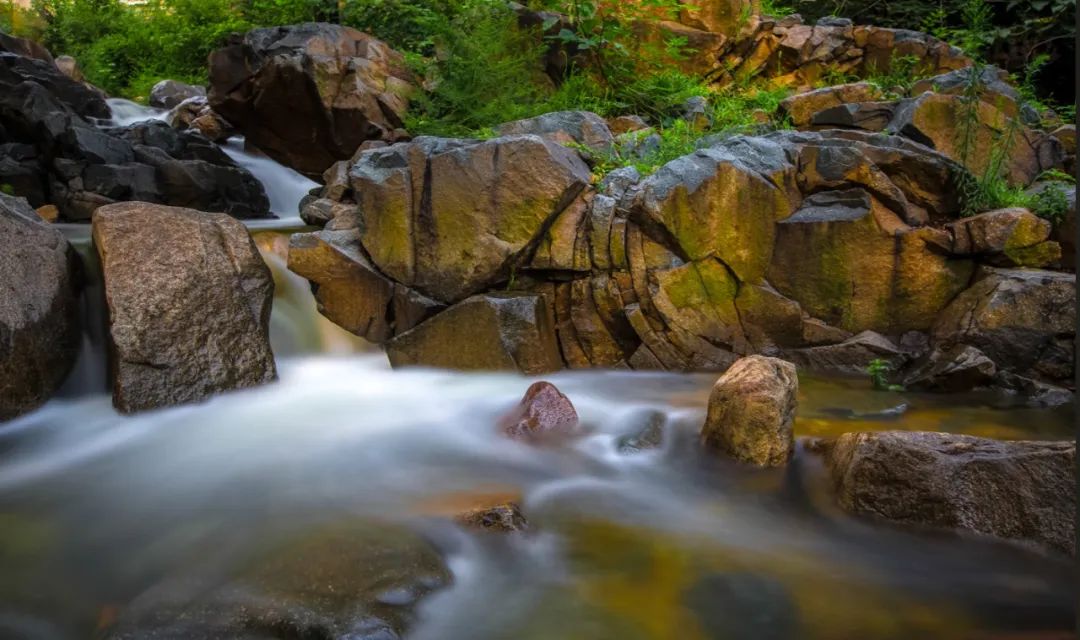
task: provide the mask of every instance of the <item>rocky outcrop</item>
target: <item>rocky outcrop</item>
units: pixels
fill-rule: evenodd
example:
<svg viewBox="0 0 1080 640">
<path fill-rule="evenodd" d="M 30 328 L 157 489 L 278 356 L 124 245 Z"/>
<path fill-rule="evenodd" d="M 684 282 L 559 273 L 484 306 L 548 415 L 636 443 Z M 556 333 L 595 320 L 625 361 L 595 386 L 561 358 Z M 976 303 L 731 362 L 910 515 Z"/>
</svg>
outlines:
<svg viewBox="0 0 1080 640">
<path fill-rule="evenodd" d="M 844 105 L 870 102 L 881 98 L 881 91 L 870 83 L 862 82 L 834 86 L 796 94 L 784 100 L 780 105 L 782 112 L 790 118 L 792 125 L 798 128 L 802 128 L 810 124 L 817 113 Z"/>
<path fill-rule="evenodd" d="M 416 606 L 430 593 L 451 583 L 452 576 L 434 545 L 404 527 L 384 522 L 356 521 L 318 526 L 254 550 L 248 560 L 223 579 L 223 572 L 201 563 L 167 578 L 126 607 L 107 637 L 113 640 L 204 638 L 286 638 L 291 637 L 387 639 L 404 637 L 416 614 Z"/>
<path fill-rule="evenodd" d="M 276 374 L 269 339 L 269 318 L 274 286 L 271 275 L 244 226 L 228 216 L 145 203 L 121 203 L 100 208 L 93 217 L 93 238 L 101 263 L 109 320 L 114 405 L 122 412 L 132 412 L 203 400 L 213 394 L 272 382 Z"/>
<path fill-rule="evenodd" d="M 946 349 L 936 349 L 917 362 L 903 375 L 903 386 L 908 389 L 924 391 L 947 392 L 957 392 L 992 386 L 996 380 L 997 368 L 995 363 L 979 350 L 968 345 L 958 344 Z"/>
<path fill-rule="evenodd" d="M 177 133 L 161 122 L 140 123 L 127 128 L 101 129 L 87 118 L 109 118 L 107 104 L 95 93 L 63 76 L 55 67 L 37 60 L 0 53 L 0 184 L 7 184 L 14 194 L 27 198 L 32 206 L 55 205 L 64 221 L 87 221 L 95 209 L 109 203 L 135 200 L 190 207 L 248 218 L 269 216 L 269 203 L 259 182 L 203 137 L 193 133 Z"/>
<path fill-rule="evenodd" d="M 711 391 L 705 423 L 701 431 L 702 445 L 726 454 L 739 461 L 766 467 L 784 466 L 791 457 L 794 448 L 793 425 L 797 405 L 798 383 L 795 366 L 782 360 L 760 356 L 749 356 L 734 363 L 726 373 L 717 380 Z"/>
<path fill-rule="evenodd" d="M 559 436 L 573 435 L 578 427 L 578 415 L 571 401 L 552 384 L 544 381 L 540 381 L 530 386 L 518 406 L 498 420 L 498 427 L 507 436 L 514 439 L 529 441 L 537 441 Z"/>
<path fill-rule="evenodd" d="M 502 124 L 496 130 L 501 136 L 531 134 L 540 136 L 562 145 L 579 145 L 598 152 L 610 151 L 614 143 L 613 135 L 606 121 L 597 114 L 586 111 L 564 111 L 549 113 L 534 117 Z"/>
<path fill-rule="evenodd" d="M 76 258 L 74 252 L 60 231 L 43 222 L 25 200 L 0 194 L 0 291 L 4 292 L 0 297 L 0 421 L 9 419 L 40 406 L 59 388 L 74 364 L 80 343 L 80 328 L 78 313 Z"/>
<path fill-rule="evenodd" d="M 172 109 L 190 98 L 207 96 L 205 88 L 167 79 L 159 82 L 152 87 L 147 101 L 150 106 L 163 109 Z"/>
<path fill-rule="evenodd" d="M 1075 330 L 1075 275 L 1066 273 L 1020 269 L 996 269 L 983 267 L 978 275 L 978 280 L 945 308 L 933 326 L 932 333 L 935 343 L 946 348 L 959 344 L 974 347 L 986 355 L 1001 369 L 1017 375 L 1065 387 L 1073 385 Z"/>
<path fill-rule="evenodd" d="M 959 529 L 1013 540 L 1033 542 L 1060 553 L 1073 554 L 1076 541 L 1075 443 L 1069 442 L 1005 442 L 962 435 L 917 432 L 846 433 L 831 446 L 826 458 L 841 506 L 850 512 L 907 524 Z"/>
<path fill-rule="evenodd" d="M 242 131 L 248 140 L 272 158 L 315 179 L 334 163 L 351 157 L 361 143 L 371 140 L 395 141 L 405 135 L 400 129 L 413 85 L 403 56 L 381 41 L 349 27 L 319 23 L 257 29 L 210 54 L 210 107 Z"/>
</svg>

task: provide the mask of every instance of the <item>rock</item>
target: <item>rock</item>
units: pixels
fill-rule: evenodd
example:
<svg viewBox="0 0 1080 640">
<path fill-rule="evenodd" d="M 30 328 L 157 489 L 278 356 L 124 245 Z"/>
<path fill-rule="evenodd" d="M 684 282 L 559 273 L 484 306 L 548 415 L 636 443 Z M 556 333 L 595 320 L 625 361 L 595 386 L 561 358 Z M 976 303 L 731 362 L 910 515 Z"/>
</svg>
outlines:
<svg viewBox="0 0 1080 640">
<path fill-rule="evenodd" d="M 679 23 L 704 31 L 719 34 L 729 38 L 736 35 L 740 32 L 745 21 L 745 12 L 747 4 L 744 0 L 696 0 L 692 2 L 681 2 L 682 7 L 678 17 Z"/>
<path fill-rule="evenodd" d="M 6 33 L 0 32 L 0 52 L 10 53 L 15 55 L 33 59 L 52 64 L 54 60 L 50 52 L 41 44 L 33 40 L 12 36 Z"/>
<path fill-rule="evenodd" d="M 63 74 L 78 83 L 85 83 L 85 77 L 76 59 L 68 55 L 64 55 L 55 59 L 55 65 Z"/>
<path fill-rule="evenodd" d="M 274 286 L 270 271 L 261 258 L 244 225 L 227 216 L 145 203 L 122 203 L 99 208 L 93 219 L 93 239 L 101 261 L 111 338 L 114 405 L 122 412 L 132 412 L 203 400 L 214 394 L 268 383 L 277 376 L 269 341 L 269 318 Z"/>
<path fill-rule="evenodd" d="M 576 433 L 578 426 L 578 415 L 571 401 L 552 384 L 544 381 L 531 384 L 517 408 L 498 420 L 498 427 L 508 437 L 519 440 L 535 441 L 557 436 L 568 436 Z"/>
<path fill-rule="evenodd" d="M 367 140 L 396 140 L 414 86 L 403 56 L 375 38 L 349 27 L 320 23 L 307 23 L 297 25 L 257 29 L 211 54 L 209 102 L 212 108 L 229 122 L 235 124 L 250 142 L 274 159 L 316 180 L 335 161 L 347 159 Z"/>
<path fill-rule="evenodd" d="M 417 365 L 467 370 L 515 370 L 531 375 L 560 370 L 563 365 L 554 329 L 551 309 L 541 295 L 515 293 L 476 295 L 454 305 L 386 343 L 387 354 L 393 367 Z"/>
<path fill-rule="evenodd" d="M 972 128 L 970 141 L 965 158 L 963 136 L 966 105 L 962 96 L 933 93 L 925 93 L 920 96 L 900 103 L 887 130 L 926 145 L 963 164 L 976 176 L 984 175 L 1002 138 L 1010 129 L 1010 119 L 1005 112 L 988 103 L 980 101 L 975 107 L 976 123 Z M 1064 155 L 1059 143 L 1051 137 L 1021 125 L 1013 131 L 1011 148 L 1004 161 L 1003 174 L 1010 184 L 1027 186 L 1046 170 L 1062 166 Z"/>
<path fill-rule="evenodd" d="M 915 432 L 848 433 L 839 438 L 826 457 L 836 489 L 838 501 L 849 512 L 908 524 L 960 529 L 1012 540 L 1035 542 L 1060 553 L 1073 554 L 1075 546 L 1075 442 L 1006 442 L 954 434 Z"/>
<path fill-rule="evenodd" d="M 893 119 L 895 113 L 896 103 L 892 102 L 857 102 L 859 103 L 843 104 L 814 113 L 809 122 L 810 127 L 816 129 L 849 128 L 875 132 L 883 131 Z"/>
<path fill-rule="evenodd" d="M 739 360 L 717 380 L 710 394 L 707 417 L 701 432 L 702 443 L 708 448 L 720 451 L 740 461 L 766 467 L 785 466 L 793 451 L 793 422 L 797 403 L 798 381 L 795 365 L 779 359 L 760 356 L 750 356 Z"/>
<path fill-rule="evenodd" d="M 191 129 L 197 131 L 210 140 L 218 143 L 222 142 L 235 134 L 235 129 L 209 106 L 206 96 L 195 96 L 185 100 L 174 107 L 166 117 L 166 121 L 174 128 L 180 130 Z"/>
<path fill-rule="evenodd" d="M 521 512 L 517 504 L 510 502 L 489 507 L 483 507 L 471 510 L 458 515 L 454 520 L 460 525 L 468 529 L 485 532 L 496 533 L 507 533 L 525 531 L 528 527 L 528 521 Z"/>
<path fill-rule="evenodd" d="M 793 125 L 797 128 L 805 127 L 811 123 L 815 115 L 823 111 L 843 105 L 849 105 L 853 103 L 865 103 L 877 100 L 881 97 L 881 91 L 877 87 L 867 82 L 859 82 L 828 87 L 797 94 L 783 100 L 780 105 L 781 111 L 789 117 Z"/>
<path fill-rule="evenodd" d="M 25 200 L 0 194 L 0 298 L 0 421 L 7 420 L 34 409 L 46 402 L 60 386 L 73 366 L 79 349 L 81 336 L 78 309 L 78 282 L 75 253 L 60 231 L 43 222 Z"/>
<path fill-rule="evenodd" d="M 799 349 L 785 350 L 782 356 L 804 369 L 817 372 L 865 376 L 870 363 L 875 360 L 882 360 L 894 371 L 909 360 L 903 350 L 886 337 L 871 331 L 866 331 L 837 344 L 831 344 Z"/>
<path fill-rule="evenodd" d="M 827 16 L 818 19 L 815 24 L 821 27 L 849 27 L 853 26 L 853 22 L 851 19 L 834 16 Z"/>
<path fill-rule="evenodd" d="M 586 111 L 563 111 L 549 113 L 530 118 L 502 124 L 495 129 L 502 136 L 531 134 L 543 137 L 561 145 L 581 145 L 595 152 L 604 153 L 609 151 L 614 143 L 613 135 L 604 119 L 594 113 Z"/>
<path fill-rule="evenodd" d="M 0 151 L 0 184 L 8 184 L 15 194 L 26 197 L 32 206 L 55 205 L 64 221 L 87 221 L 97 207 L 117 201 L 142 201 L 190 207 L 248 218 L 269 216 L 269 203 L 261 184 L 217 147 L 198 134 L 174 132 L 163 122 L 143 122 L 124 128 L 101 129 L 82 116 L 106 119 L 110 115 L 105 103 L 62 75 L 54 66 L 41 64 L 31 69 L 22 67 L 37 62 L 18 57 L 12 68 L 28 71 L 29 76 L 5 77 L 4 65 L 12 62 L 0 53 L 0 130 L 4 130 Z M 98 100 L 103 111 L 97 111 L 92 100 Z"/>
<path fill-rule="evenodd" d="M 713 120 L 708 101 L 704 96 L 693 96 L 683 103 L 681 117 L 693 130 L 700 131 L 706 131 L 712 127 Z"/>
<path fill-rule="evenodd" d="M 422 138 L 360 153 L 347 171 L 363 247 L 381 273 L 440 302 L 452 304 L 509 278 L 512 265 L 521 263 L 525 250 L 535 245 L 536 237 L 565 211 L 584 213 L 584 203 L 578 199 L 589 182 L 589 168 L 576 152 L 536 136 L 526 135 L 475 141 Z M 573 247 L 573 236 L 561 238 Z"/>
<path fill-rule="evenodd" d="M 636 427 L 633 431 L 619 437 L 616 442 L 616 448 L 620 454 L 633 454 L 660 448 L 664 440 L 664 428 L 668 418 L 663 412 L 652 410 L 644 410 L 632 417 L 631 422 Z"/>
<path fill-rule="evenodd" d="M 1008 73 L 991 65 L 979 65 L 979 78 L 975 81 L 980 100 L 1002 111 L 1010 118 L 1019 116 L 1025 125 L 1034 127 L 1040 125 L 1040 118 L 1038 112 L 1024 101 L 1018 90 L 1010 84 Z M 968 95 L 976 66 L 960 69 L 915 82 L 911 90 L 913 95 L 919 95 L 928 92 L 959 96 Z"/>
<path fill-rule="evenodd" d="M 206 98 L 206 88 L 188 84 L 168 79 L 159 82 L 152 87 L 148 99 L 148 106 L 165 109 L 173 109 L 188 99 L 196 97 Z"/>
<path fill-rule="evenodd" d="M 1048 190 L 1056 190 L 1061 194 L 1055 197 L 1047 195 L 1039 196 L 1045 198 L 1050 198 L 1065 204 L 1065 212 L 1061 219 L 1055 222 L 1051 234 L 1051 240 L 1057 242 L 1060 246 L 1062 254 L 1062 267 L 1075 272 L 1077 251 L 1076 246 L 1077 229 L 1076 202 L 1076 187 L 1070 183 L 1062 182 L 1037 182 L 1028 189 L 1026 194 L 1038 196 Z"/>
<path fill-rule="evenodd" d="M 965 345 L 957 345 L 948 349 L 937 349 L 921 360 L 914 363 L 903 376 L 903 386 L 909 389 L 923 391 L 950 392 L 968 391 L 977 388 L 990 386 L 994 381 L 997 370 L 996 364 L 976 348 Z"/>
<path fill-rule="evenodd" d="M 1051 224 L 1023 208 L 1009 208 L 991 211 L 959 220 L 945 227 L 953 237 L 952 252 L 957 255 L 968 256 L 986 254 L 1008 254 L 1014 250 L 1028 248 L 1042 243 L 1050 237 Z"/>
<path fill-rule="evenodd" d="M 102 95 L 65 75 L 56 67 L 51 58 L 45 60 L 9 53 L 0 52 L 0 93 L 23 95 L 28 91 L 29 87 L 15 88 L 22 83 L 31 83 L 38 86 L 67 108 L 53 108 L 52 112 L 69 110 L 81 118 L 107 119 L 111 117 L 111 112 Z M 33 105 L 39 110 L 44 106 Z M 7 105 L 11 100 L 3 100 Z M 54 119 L 62 117 L 54 114 Z M 8 125 L 0 119 L 0 124 Z"/>
<path fill-rule="evenodd" d="M 244 564 L 231 568 L 226 579 L 207 577 L 226 574 L 220 567 L 200 566 L 192 575 L 171 576 L 124 608 L 116 625 L 108 637 L 112 640 L 207 638 L 232 638 L 263 639 L 296 637 L 385 640 L 404 637 L 422 599 L 453 581 L 450 572 L 435 546 L 406 528 L 388 523 L 356 521 L 321 526 L 254 549 Z"/>
<path fill-rule="evenodd" d="M 611 134 L 614 136 L 650 128 L 648 124 L 642 117 L 635 115 L 623 115 L 607 119 L 607 124 Z"/>
<path fill-rule="evenodd" d="M 1067 124 L 1054 129 L 1050 134 L 1060 142 L 1065 153 L 1071 155 L 1076 155 L 1077 151 L 1077 141 L 1076 126 L 1073 124 Z"/>
<path fill-rule="evenodd" d="M 52 223 L 57 222 L 59 215 L 59 209 L 54 205 L 44 205 L 37 208 L 36 212 L 41 219 L 47 222 Z"/>
<path fill-rule="evenodd" d="M 999 371 L 994 380 L 995 386 L 999 390 L 1022 396 L 1028 406 L 1040 408 L 1054 408 L 1074 402 L 1074 393 L 1067 389 L 1037 381 L 1023 376 L 1019 376 L 1006 371 Z"/>
<path fill-rule="evenodd" d="M 946 347 L 956 344 L 968 345 L 979 349 L 1003 370 L 1037 380 L 1062 386 L 1072 386 L 1075 331 L 1075 275 L 1057 272 L 1017 269 L 996 269 L 983 267 L 973 285 L 962 293 L 943 311 L 933 327 L 932 335 L 936 344 Z"/>
</svg>

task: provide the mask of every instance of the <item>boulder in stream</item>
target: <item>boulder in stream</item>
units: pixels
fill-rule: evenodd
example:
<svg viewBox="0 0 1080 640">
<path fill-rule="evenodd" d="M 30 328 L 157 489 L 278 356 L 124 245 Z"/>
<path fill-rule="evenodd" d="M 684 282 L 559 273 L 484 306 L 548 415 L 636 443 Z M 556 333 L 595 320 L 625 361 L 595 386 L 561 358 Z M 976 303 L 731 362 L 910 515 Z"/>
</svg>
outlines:
<svg viewBox="0 0 1080 640">
<path fill-rule="evenodd" d="M 579 422 L 578 415 L 572 403 L 559 389 L 549 382 L 539 381 L 530 386 L 518 406 L 512 411 L 500 419 L 498 425 L 504 434 L 513 439 L 535 441 L 550 437 L 571 435 L 576 432 Z"/>
<path fill-rule="evenodd" d="M 114 405 L 122 412 L 134 412 L 202 400 L 214 394 L 271 382 L 277 375 L 269 341 L 269 321 L 274 285 L 269 268 L 264 263 L 243 224 L 225 215 L 145 203 L 121 203 L 100 208 L 93 219 L 93 238 L 101 262 L 109 320 Z"/>
<path fill-rule="evenodd" d="M 72 248 L 59 230 L 44 222 L 25 200 L 0 194 L 0 289 L 3 293 L 0 297 L 0 421 L 12 418 L 39 406 L 49 399 L 65 379 L 74 364 L 80 344 L 80 326 L 78 312 L 78 294 L 77 259 Z"/>
<path fill-rule="evenodd" d="M 737 361 L 716 382 L 710 395 L 706 420 L 701 432 L 701 441 L 707 448 L 720 451 L 739 461 L 766 467 L 784 466 L 790 458 L 794 449 L 793 424 L 797 404 L 798 382 L 795 365 L 779 359 L 762 356 L 748 356 Z"/>
<path fill-rule="evenodd" d="M 841 507 L 853 513 L 909 524 L 968 530 L 996 537 L 1037 543 L 1060 553 L 1073 554 L 1076 536 L 1075 442 L 1000 441 L 984 438 L 943 433 L 899 432 L 846 433 L 828 447 L 826 458 Z"/>
<path fill-rule="evenodd" d="M 508 502 L 492 506 L 475 508 L 462 513 L 455 517 L 455 522 L 467 529 L 491 533 L 507 533 L 523 531 L 528 528 L 527 520 L 516 503 Z"/>
</svg>

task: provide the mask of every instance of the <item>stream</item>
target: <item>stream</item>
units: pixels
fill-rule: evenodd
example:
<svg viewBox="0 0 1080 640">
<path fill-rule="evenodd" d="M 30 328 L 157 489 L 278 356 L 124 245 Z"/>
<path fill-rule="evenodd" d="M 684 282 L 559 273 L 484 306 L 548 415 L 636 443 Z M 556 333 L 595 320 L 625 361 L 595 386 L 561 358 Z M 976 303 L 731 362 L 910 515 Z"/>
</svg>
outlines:
<svg viewBox="0 0 1080 640">
<path fill-rule="evenodd" d="M 696 441 L 715 375 L 600 371 L 564 372 L 547 376 L 573 401 L 587 435 L 555 446 L 534 447 L 498 436 L 495 421 L 517 403 L 532 380 L 521 375 L 390 369 L 384 356 L 319 316 L 306 281 L 288 272 L 283 261 L 289 232 L 302 228 L 294 206 L 313 183 L 232 141 L 225 150 L 266 184 L 280 220 L 259 223 L 254 237 L 277 283 L 270 333 L 281 380 L 267 387 L 222 395 L 202 404 L 121 417 L 112 408 L 105 384 L 104 309 L 87 226 L 64 228 L 88 266 L 87 333 L 83 355 L 63 394 L 35 412 L 0 427 L 0 638 L 61 639 L 102 638 L 125 608 L 188 589 L 207 589 L 236 575 L 246 550 L 293 532 L 358 519 L 403 525 L 434 541 L 451 571 L 452 584 L 421 601 L 409 638 L 419 640 L 586 639 L 618 640 L 951 638 L 968 639 L 1052 638 L 1074 627 L 1075 599 L 1073 560 L 962 534 L 905 530 L 851 518 L 835 508 L 821 460 L 800 446 L 788 470 L 755 470 L 701 453 Z M 802 376 L 795 436 L 830 436 L 852 431 L 891 429 L 946 431 L 1008 439 L 1071 439 L 1074 407 L 1034 410 L 992 393 L 942 395 L 875 392 L 866 380 Z M 526 535 L 489 536 L 467 533 L 450 518 L 472 505 L 514 500 L 530 522 Z M 659 448 L 637 452 L 624 445 L 652 421 L 664 425 Z M 113 106 L 117 119 L 158 117 L 142 106 Z M 181 578 L 196 567 L 213 567 L 213 577 L 193 588 Z"/>
</svg>

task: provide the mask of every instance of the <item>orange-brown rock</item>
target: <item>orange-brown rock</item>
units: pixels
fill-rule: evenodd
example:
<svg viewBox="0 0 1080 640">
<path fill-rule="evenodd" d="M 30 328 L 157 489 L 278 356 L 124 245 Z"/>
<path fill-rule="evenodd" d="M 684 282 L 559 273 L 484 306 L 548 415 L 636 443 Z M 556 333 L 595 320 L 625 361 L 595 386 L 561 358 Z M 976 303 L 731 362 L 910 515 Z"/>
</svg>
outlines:
<svg viewBox="0 0 1080 640">
<path fill-rule="evenodd" d="M 530 386 L 518 406 L 498 421 L 498 428 L 510 438 L 529 441 L 537 441 L 552 437 L 573 435 L 577 431 L 579 419 L 576 411 L 570 400 L 550 382 L 540 381 Z"/>
</svg>

